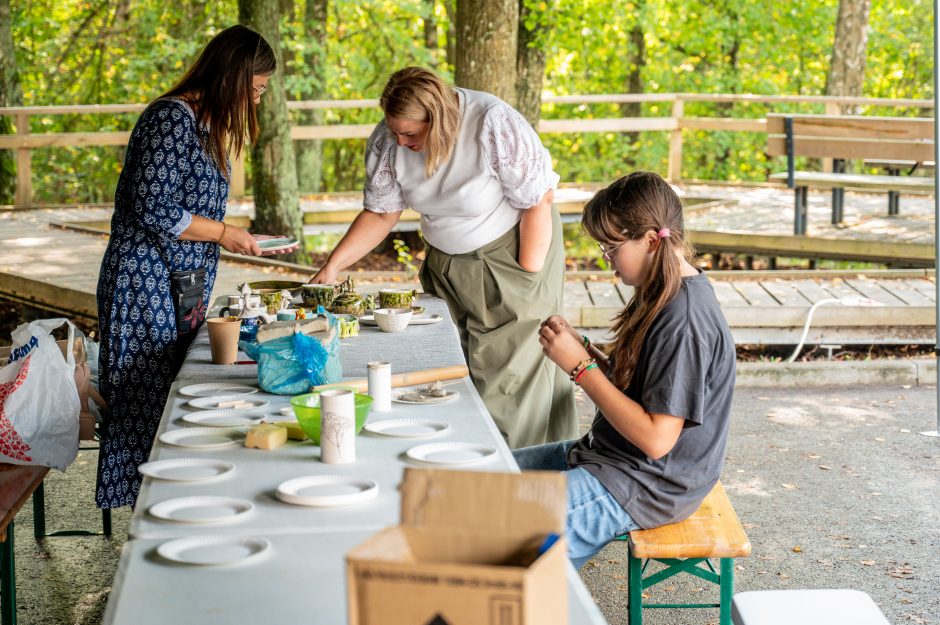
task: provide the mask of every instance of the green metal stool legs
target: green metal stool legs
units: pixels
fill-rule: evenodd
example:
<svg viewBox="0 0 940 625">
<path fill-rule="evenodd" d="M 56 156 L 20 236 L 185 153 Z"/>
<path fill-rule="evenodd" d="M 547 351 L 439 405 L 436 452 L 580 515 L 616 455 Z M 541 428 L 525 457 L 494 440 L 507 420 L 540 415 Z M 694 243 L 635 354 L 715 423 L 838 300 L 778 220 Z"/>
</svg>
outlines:
<svg viewBox="0 0 940 625">
<path fill-rule="evenodd" d="M 100 532 L 85 530 L 62 530 L 46 533 L 45 525 L 44 496 L 44 484 L 40 484 L 33 494 L 32 498 L 34 514 L 34 536 L 38 540 L 48 536 L 80 536 L 101 535 L 111 539 L 112 527 L 111 510 L 106 508 L 102 510 L 102 516 L 103 530 Z"/>
<path fill-rule="evenodd" d="M 642 612 L 644 608 L 719 608 L 720 625 L 731 625 L 731 607 L 733 591 L 733 580 L 734 558 L 721 558 L 717 573 L 708 558 L 696 558 L 678 559 L 668 558 L 655 560 L 666 565 L 666 568 L 643 578 L 646 568 L 651 560 L 644 560 L 634 557 L 630 551 L 628 558 L 628 625 L 642 625 Z M 681 573 L 687 573 L 719 586 L 719 603 L 678 603 L 644 604 L 642 600 L 642 591 Z"/>
<path fill-rule="evenodd" d="M 7 539 L 0 544 L 0 624 L 5 625 L 16 625 L 16 607 L 15 570 L 14 549 L 14 523 L 12 519 L 7 526 Z"/>
</svg>

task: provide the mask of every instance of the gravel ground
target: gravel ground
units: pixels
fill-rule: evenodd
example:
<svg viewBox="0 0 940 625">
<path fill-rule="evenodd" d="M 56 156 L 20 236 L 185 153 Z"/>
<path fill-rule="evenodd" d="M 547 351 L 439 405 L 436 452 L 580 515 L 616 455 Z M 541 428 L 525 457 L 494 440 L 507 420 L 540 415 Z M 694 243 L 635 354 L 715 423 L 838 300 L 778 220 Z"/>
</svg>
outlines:
<svg viewBox="0 0 940 625">
<path fill-rule="evenodd" d="M 793 388 L 737 390 L 728 458 L 722 480 L 754 547 L 751 557 L 737 562 L 736 590 L 807 588 L 854 588 L 869 592 L 891 622 L 940 625 L 940 598 L 935 590 L 940 571 L 940 439 L 921 437 L 918 432 L 936 427 L 936 390 L 932 387 L 855 387 L 805 390 L 795 394 Z M 16 518 L 17 598 L 20 625 L 82 625 L 100 622 L 131 513 L 125 508 L 114 512 L 114 537 L 51 537 L 37 543 L 32 536 L 32 509 L 28 504 Z M 47 529 L 100 528 L 100 517 L 92 502 L 97 451 L 83 451 L 66 473 L 52 472 L 46 482 Z M 612 545 L 585 566 L 580 574 L 611 625 L 627 623 L 624 543 Z M 666 602 L 714 600 L 715 591 L 696 582 L 676 578 L 650 591 L 650 600 Z M 717 623 L 717 610 L 649 610 L 644 617 L 649 625 Z M 588 426 L 593 407 L 583 396 L 578 401 L 584 429 Z"/>
</svg>

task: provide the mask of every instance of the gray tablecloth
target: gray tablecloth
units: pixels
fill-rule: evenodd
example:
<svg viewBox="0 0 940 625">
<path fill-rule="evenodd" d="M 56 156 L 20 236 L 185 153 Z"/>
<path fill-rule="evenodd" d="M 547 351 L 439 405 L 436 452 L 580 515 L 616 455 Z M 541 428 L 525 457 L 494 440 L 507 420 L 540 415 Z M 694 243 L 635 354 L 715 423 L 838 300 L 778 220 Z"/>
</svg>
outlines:
<svg viewBox="0 0 940 625">
<path fill-rule="evenodd" d="M 343 376 L 347 378 L 366 378 L 366 362 L 384 360 L 391 361 L 392 373 L 402 373 L 431 368 L 466 364 L 459 342 L 459 337 L 444 300 L 428 296 L 422 296 L 415 302 L 426 308 L 423 317 L 440 315 L 443 321 L 428 325 L 410 325 L 401 333 L 385 333 L 375 326 L 361 325 L 359 336 L 340 340 L 340 355 L 343 366 Z M 193 343 L 182 368 L 177 376 L 178 380 L 219 381 L 237 378 L 257 378 L 257 365 L 212 365 L 207 330 L 204 323 Z M 240 351 L 238 360 L 249 360 L 246 355 Z"/>
</svg>

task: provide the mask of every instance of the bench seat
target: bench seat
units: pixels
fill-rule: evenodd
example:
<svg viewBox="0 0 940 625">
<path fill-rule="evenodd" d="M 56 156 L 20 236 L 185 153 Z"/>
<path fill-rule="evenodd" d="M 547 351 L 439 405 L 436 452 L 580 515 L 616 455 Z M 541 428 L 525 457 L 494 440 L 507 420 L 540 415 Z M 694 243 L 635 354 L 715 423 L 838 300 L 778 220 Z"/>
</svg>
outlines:
<svg viewBox="0 0 940 625">
<path fill-rule="evenodd" d="M 748 556 L 751 551 L 751 545 L 721 483 L 717 482 L 694 514 L 680 522 L 646 530 L 634 530 L 625 537 L 629 544 L 628 574 L 629 609 L 628 620 L 630 625 L 642 625 L 642 608 L 695 608 L 718 607 L 721 625 L 731 625 L 731 606 L 733 591 L 733 559 Z M 700 604 L 642 604 L 642 591 L 680 573 L 687 573 L 718 585 L 720 598 L 718 603 Z M 643 573 L 650 560 L 661 562 L 668 567 L 644 577 Z M 710 557 L 720 560 L 720 572 L 716 572 L 710 562 Z"/>
<path fill-rule="evenodd" d="M 932 192 L 936 186 L 933 177 L 913 176 L 900 176 L 865 174 L 812 172 L 795 171 L 794 176 L 794 186 L 799 187 L 830 188 L 858 188 L 885 191 L 910 191 Z M 777 182 L 787 183 L 788 179 L 787 171 L 769 175 L 769 180 Z"/>
</svg>

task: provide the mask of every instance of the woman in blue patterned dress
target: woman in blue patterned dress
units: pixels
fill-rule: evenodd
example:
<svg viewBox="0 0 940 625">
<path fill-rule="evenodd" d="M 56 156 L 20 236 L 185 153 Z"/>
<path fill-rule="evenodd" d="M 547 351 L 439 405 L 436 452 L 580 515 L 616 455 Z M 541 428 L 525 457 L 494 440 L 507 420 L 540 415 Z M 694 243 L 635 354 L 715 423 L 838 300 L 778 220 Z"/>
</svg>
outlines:
<svg viewBox="0 0 940 625">
<path fill-rule="evenodd" d="M 256 107 L 277 64 L 272 49 L 259 34 L 243 26 L 231 26 L 212 39 L 179 84 L 146 107 L 132 133 L 116 191 L 110 241 L 103 259 L 97 291 L 101 345 L 99 363 L 100 389 L 112 412 L 103 427 L 99 459 L 96 504 L 103 509 L 135 504 L 141 480 L 136 468 L 147 459 L 169 390 L 191 341 L 202 322 L 215 279 L 220 250 L 249 255 L 261 255 L 254 234 L 223 222 L 229 186 L 228 149 L 237 154 L 258 135 Z"/>
</svg>

